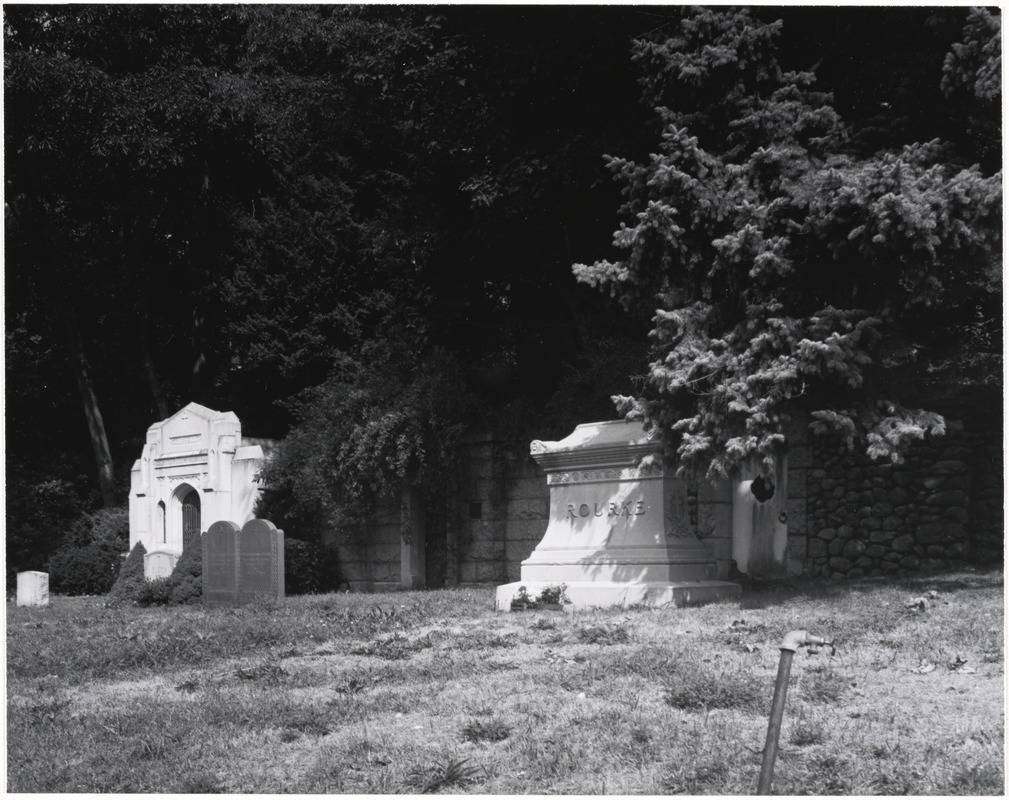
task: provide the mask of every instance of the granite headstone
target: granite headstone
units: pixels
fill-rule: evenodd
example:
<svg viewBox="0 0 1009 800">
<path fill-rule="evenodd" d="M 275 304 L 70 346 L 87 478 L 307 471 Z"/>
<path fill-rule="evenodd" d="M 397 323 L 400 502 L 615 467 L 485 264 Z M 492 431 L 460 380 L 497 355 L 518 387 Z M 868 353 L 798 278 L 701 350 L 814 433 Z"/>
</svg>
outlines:
<svg viewBox="0 0 1009 800">
<path fill-rule="evenodd" d="M 238 562 L 240 550 L 239 538 L 242 531 L 237 524 L 231 521 L 217 521 L 212 524 L 202 538 L 202 574 L 203 602 L 205 606 L 233 605 L 237 603 L 238 581 Z"/>
<path fill-rule="evenodd" d="M 203 588 L 204 606 L 245 604 L 256 598 L 282 600 L 285 595 L 284 572 L 284 533 L 268 520 L 252 519 L 241 528 L 232 521 L 216 521 L 203 536 Z"/>
<path fill-rule="evenodd" d="M 278 529 L 270 520 L 254 519 L 247 522 L 241 529 L 238 584 L 238 602 L 245 603 L 257 597 L 281 600 L 285 597 L 284 574 L 284 546 L 283 531 Z"/>
</svg>

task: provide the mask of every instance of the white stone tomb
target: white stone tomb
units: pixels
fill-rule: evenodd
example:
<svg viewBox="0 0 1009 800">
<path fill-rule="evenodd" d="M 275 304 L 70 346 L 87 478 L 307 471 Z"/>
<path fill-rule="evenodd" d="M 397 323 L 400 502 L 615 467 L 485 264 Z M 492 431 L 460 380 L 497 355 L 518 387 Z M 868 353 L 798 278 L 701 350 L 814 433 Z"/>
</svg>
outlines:
<svg viewBox="0 0 1009 800">
<path fill-rule="evenodd" d="M 254 517 L 254 506 L 262 489 L 258 476 L 273 444 L 271 440 L 242 438 L 240 419 L 232 412 L 219 412 L 192 402 L 171 417 L 150 426 L 141 456 L 132 466 L 130 500 L 130 549 L 141 541 L 146 549 L 145 576 L 150 579 L 170 574 L 188 537 L 197 537 L 216 520 L 232 520 L 241 525 Z"/>
<path fill-rule="evenodd" d="M 684 604 L 703 602 L 739 595 L 740 585 L 715 579 L 716 559 L 694 534 L 690 522 L 686 482 L 676 478 L 660 464 L 660 446 L 638 422 L 618 421 L 583 424 L 561 442 L 531 442 L 531 455 L 546 472 L 550 493 L 550 519 L 543 539 L 521 566 L 520 581 L 497 587 L 496 608 L 507 611 L 521 586 L 534 598 L 546 587 L 564 584 L 572 607 Z"/>
<path fill-rule="evenodd" d="M 17 606 L 49 606 L 49 573 L 38 571 L 25 571 L 17 574 Z"/>
</svg>

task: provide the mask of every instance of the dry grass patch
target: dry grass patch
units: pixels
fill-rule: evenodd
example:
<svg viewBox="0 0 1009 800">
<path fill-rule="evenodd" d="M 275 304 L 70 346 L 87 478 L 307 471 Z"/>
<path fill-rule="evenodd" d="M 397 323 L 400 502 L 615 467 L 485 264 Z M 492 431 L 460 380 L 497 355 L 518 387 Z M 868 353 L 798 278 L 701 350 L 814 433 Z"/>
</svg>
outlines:
<svg viewBox="0 0 1009 800">
<path fill-rule="evenodd" d="M 567 794 L 750 794 L 756 783 L 781 638 L 791 628 L 836 635 L 837 654 L 795 655 L 774 788 L 777 794 L 1000 794 L 1004 785 L 1002 573 L 966 572 L 897 583 L 795 584 L 748 591 L 742 600 L 694 608 L 497 614 L 490 589 L 377 595 L 328 595 L 240 609 L 104 609 L 98 601 L 54 598 L 50 609 L 8 609 L 8 790 L 26 792 L 153 792 Z M 936 592 L 925 610 L 907 608 L 908 597 Z"/>
</svg>

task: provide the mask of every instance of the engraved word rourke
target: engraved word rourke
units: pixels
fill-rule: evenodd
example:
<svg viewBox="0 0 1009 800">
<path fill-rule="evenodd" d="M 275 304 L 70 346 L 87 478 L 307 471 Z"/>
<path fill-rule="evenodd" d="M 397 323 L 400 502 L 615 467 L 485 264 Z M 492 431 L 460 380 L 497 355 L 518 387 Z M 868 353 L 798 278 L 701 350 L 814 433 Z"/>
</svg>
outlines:
<svg viewBox="0 0 1009 800">
<path fill-rule="evenodd" d="M 605 515 L 609 517 L 620 516 L 632 516 L 645 515 L 647 508 L 643 500 L 627 501 L 620 504 L 613 502 L 593 503 L 591 508 L 588 503 L 582 503 L 576 507 L 575 503 L 567 503 L 567 519 L 575 519 L 592 516 L 600 517 Z"/>
</svg>

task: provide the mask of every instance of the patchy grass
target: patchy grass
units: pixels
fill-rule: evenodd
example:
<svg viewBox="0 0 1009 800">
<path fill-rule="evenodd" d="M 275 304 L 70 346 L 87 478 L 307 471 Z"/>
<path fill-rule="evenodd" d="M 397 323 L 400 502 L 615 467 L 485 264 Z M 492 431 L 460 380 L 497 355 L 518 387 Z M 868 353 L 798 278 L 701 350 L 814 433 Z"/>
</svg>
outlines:
<svg viewBox="0 0 1009 800">
<path fill-rule="evenodd" d="M 488 720 L 475 720 L 464 727 L 462 734 L 465 741 L 476 742 L 481 741 L 496 742 L 507 739 L 511 732 L 511 728 L 500 719 L 495 718 Z"/>
<path fill-rule="evenodd" d="M 681 661 L 676 669 L 664 679 L 664 700 L 675 708 L 689 710 L 734 709 L 758 713 L 765 708 L 766 681 L 737 664 L 716 671 L 706 664 L 691 664 Z"/>
<path fill-rule="evenodd" d="M 775 794 L 941 794 L 996 795 L 1004 793 L 1002 572 L 965 571 L 896 582 L 819 583 L 799 581 L 746 591 L 742 600 L 694 608 L 495 613 L 491 589 L 304 597 L 235 609 L 107 609 L 99 599 L 54 597 L 46 610 L 8 607 L 7 762 L 10 792 L 613 794 L 750 794 L 756 785 L 782 635 L 791 628 L 835 636 L 838 650 L 794 657 L 774 787 Z M 908 600 L 935 591 L 926 609 L 908 607 Z"/>
</svg>

